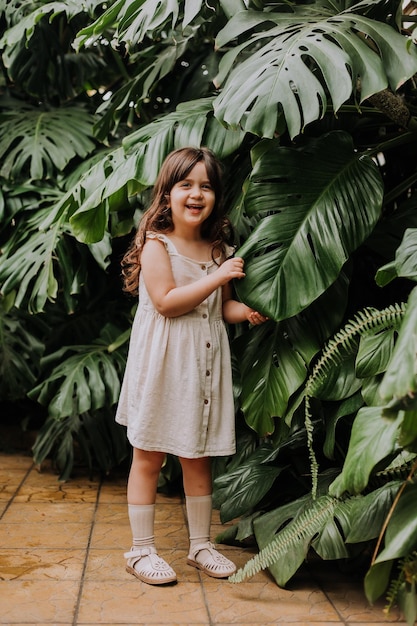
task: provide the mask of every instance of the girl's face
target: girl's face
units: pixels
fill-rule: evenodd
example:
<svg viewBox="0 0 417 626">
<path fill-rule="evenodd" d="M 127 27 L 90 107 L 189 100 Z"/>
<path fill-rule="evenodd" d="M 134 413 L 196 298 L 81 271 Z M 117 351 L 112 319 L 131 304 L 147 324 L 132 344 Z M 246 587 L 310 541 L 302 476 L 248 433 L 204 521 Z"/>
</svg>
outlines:
<svg viewBox="0 0 417 626">
<path fill-rule="evenodd" d="M 181 180 L 173 186 L 169 194 L 169 205 L 171 209 L 173 223 L 175 228 L 182 226 L 192 227 L 199 229 L 205 220 L 209 217 L 213 210 L 215 203 L 215 193 L 208 178 L 205 164 L 202 162 L 198 162 L 189 173 L 184 180 Z"/>
</svg>

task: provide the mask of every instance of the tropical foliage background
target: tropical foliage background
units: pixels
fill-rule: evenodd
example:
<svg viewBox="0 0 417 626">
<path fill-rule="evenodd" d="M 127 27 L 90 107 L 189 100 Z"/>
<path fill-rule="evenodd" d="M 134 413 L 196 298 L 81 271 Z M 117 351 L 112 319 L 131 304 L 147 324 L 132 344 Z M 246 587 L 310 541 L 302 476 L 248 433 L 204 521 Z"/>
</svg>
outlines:
<svg viewBox="0 0 417 626">
<path fill-rule="evenodd" d="M 238 454 L 216 464 L 215 499 L 224 521 L 237 520 L 221 540 L 246 543 L 255 540 L 261 552 L 233 579 L 237 581 L 267 566 L 280 586 L 285 586 L 312 550 L 321 558 L 363 564 L 366 597 L 371 601 L 385 594 L 390 607 L 398 603 L 411 625 L 417 618 L 417 401 L 417 225 L 416 92 L 417 52 L 413 36 L 415 3 L 396 0 L 319 0 L 268 2 L 261 0 L 145 0 L 85 1 L 0 0 L 1 58 L 0 95 L 0 399 L 3 406 L 29 424 L 35 413 L 41 422 L 33 452 L 37 463 L 52 455 L 63 480 L 70 477 L 75 458 L 106 474 L 129 454 L 124 433 L 113 420 L 135 302 L 122 295 L 118 264 L 145 206 L 161 162 L 174 147 L 205 144 L 224 162 L 226 194 L 239 254 L 245 258 L 247 277 L 235 286 L 239 297 L 271 318 L 263 327 L 230 329 L 235 371 Z M 169 462 L 164 481 L 175 478 L 175 462 Z"/>
</svg>

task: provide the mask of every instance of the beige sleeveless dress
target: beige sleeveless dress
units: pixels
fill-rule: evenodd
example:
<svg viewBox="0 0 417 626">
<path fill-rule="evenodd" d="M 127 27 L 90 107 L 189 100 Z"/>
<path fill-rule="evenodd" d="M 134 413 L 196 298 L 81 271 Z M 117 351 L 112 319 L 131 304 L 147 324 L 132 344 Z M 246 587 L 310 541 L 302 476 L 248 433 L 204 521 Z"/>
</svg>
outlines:
<svg viewBox="0 0 417 626">
<path fill-rule="evenodd" d="M 143 279 L 140 274 L 139 291 L 139 304 L 133 324 L 126 368 L 115 421 L 126 426 L 128 438 L 132 446 L 149 451 L 160 451 L 187 458 L 229 455 L 235 453 L 235 421 L 229 341 L 222 315 L 222 293 L 220 287 L 190 313 L 174 318 L 166 318 L 156 311 L 146 289 Z M 179 255 L 172 241 L 166 236 L 158 233 L 147 233 L 147 238 L 157 238 L 163 242 L 169 255 L 176 285 L 181 287 L 217 270 L 215 261 L 201 262 Z"/>
</svg>

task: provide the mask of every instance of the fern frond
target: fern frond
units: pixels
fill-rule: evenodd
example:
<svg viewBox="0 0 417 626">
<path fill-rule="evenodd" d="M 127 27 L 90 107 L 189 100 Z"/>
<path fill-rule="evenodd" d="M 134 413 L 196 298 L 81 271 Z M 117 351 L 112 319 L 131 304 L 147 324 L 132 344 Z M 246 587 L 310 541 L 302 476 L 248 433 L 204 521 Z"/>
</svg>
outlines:
<svg viewBox="0 0 417 626">
<path fill-rule="evenodd" d="M 386 594 L 386 599 L 387 603 L 384 609 L 384 613 L 389 614 L 392 608 L 398 604 L 398 598 L 401 588 L 406 581 L 409 585 L 417 581 L 417 571 L 416 567 L 417 561 L 417 551 L 413 551 L 409 555 L 398 561 L 397 566 L 398 575 L 391 580 L 389 588 Z"/>
<path fill-rule="evenodd" d="M 392 327 L 399 327 L 406 311 L 406 303 L 392 305 L 383 310 L 379 310 L 372 308 L 367 308 L 360 312 L 350 321 L 327 343 L 306 384 L 306 395 L 314 396 L 322 382 L 331 368 L 339 364 L 348 356 L 354 353 L 357 348 L 358 340 L 362 335 L 368 334 L 374 334 Z"/>
<path fill-rule="evenodd" d="M 372 491 L 382 485 L 384 485 L 391 481 L 403 481 L 409 479 L 410 470 L 411 470 L 416 459 L 416 455 L 403 450 L 392 461 L 388 467 L 375 473 L 375 474 L 371 479 L 368 486 Z"/>
<path fill-rule="evenodd" d="M 233 583 L 239 583 L 248 578 L 253 576 L 260 571 L 267 568 L 281 557 L 285 555 L 290 549 L 304 539 L 311 538 L 322 529 L 327 520 L 332 517 L 339 500 L 330 496 L 323 496 L 311 503 L 308 510 L 304 511 L 300 516 L 294 519 L 264 548 L 233 575 L 228 580 Z"/>
<path fill-rule="evenodd" d="M 386 594 L 386 601 L 387 603 L 384 608 L 384 613 L 389 614 L 392 608 L 396 605 L 399 591 L 401 587 L 404 582 L 404 578 L 403 561 L 402 560 L 399 564 L 399 574 L 394 578 L 390 581 L 390 585 L 388 590 Z"/>
<path fill-rule="evenodd" d="M 325 346 L 321 356 L 315 365 L 305 385 L 305 425 L 307 433 L 307 441 L 312 477 L 312 498 L 316 498 L 318 482 L 318 474 L 319 468 L 313 446 L 313 425 L 310 404 L 310 398 L 316 395 L 331 369 L 356 352 L 360 337 L 366 334 L 375 334 L 389 328 L 399 328 L 406 311 L 406 303 L 397 303 L 382 310 L 367 308 L 357 313 L 355 317 L 346 324 Z"/>
</svg>

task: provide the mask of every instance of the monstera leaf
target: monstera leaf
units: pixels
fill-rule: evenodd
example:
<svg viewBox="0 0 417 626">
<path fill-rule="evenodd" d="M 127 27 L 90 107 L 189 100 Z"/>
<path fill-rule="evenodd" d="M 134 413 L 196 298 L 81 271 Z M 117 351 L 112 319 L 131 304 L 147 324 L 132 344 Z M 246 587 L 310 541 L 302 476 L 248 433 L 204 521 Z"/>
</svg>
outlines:
<svg viewBox="0 0 417 626">
<path fill-rule="evenodd" d="M 0 158 L 2 162 L 0 174 L 6 178 L 24 178 L 38 179 L 51 177 L 57 174 L 57 170 L 61 172 L 75 156 L 85 157 L 96 147 L 92 140 L 93 128 L 93 116 L 83 109 L 73 107 L 45 111 L 38 109 L 32 109 L 26 110 L 23 116 L 20 111 L 5 112 L 0 115 Z"/>
<path fill-rule="evenodd" d="M 92 410 L 114 405 L 117 401 L 120 389 L 120 383 L 125 364 L 125 358 L 121 351 L 109 351 L 109 341 L 117 337 L 120 331 L 109 325 L 102 330 L 101 337 L 90 345 L 66 346 L 47 358 L 48 363 L 55 361 L 58 363 L 52 370 L 51 374 L 46 378 L 29 393 L 30 397 L 47 406 L 49 415 L 57 420 L 74 414 L 79 415 Z M 67 356 L 68 351 L 74 353 Z"/>
<path fill-rule="evenodd" d="M 273 142 L 255 163 L 246 193 L 245 204 L 247 212 L 260 218 L 259 223 L 237 254 L 245 259 L 246 278 L 236 283 L 237 292 L 243 301 L 277 321 L 291 317 L 303 310 L 322 294 L 336 279 L 349 256 L 370 234 L 380 215 L 383 191 L 383 184 L 377 167 L 371 158 L 355 151 L 350 136 L 337 130 L 310 142 L 300 148 L 283 148 Z"/>
<path fill-rule="evenodd" d="M 307 15 L 243 11 L 234 16 L 217 36 L 216 45 L 220 50 L 244 34 L 244 42 L 228 51 L 222 61 L 217 81 L 219 85 L 227 79 L 221 92 L 214 104 L 215 115 L 221 121 L 235 127 L 241 126 L 246 130 L 262 137 L 273 137 L 276 130 L 279 113 L 283 111 L 290 136 L 295 138 L 306 125 L 323 116 L 330 101 L 335 112 L 358 89 L 360 102 L 389 86 L 394 90 L 417 71 L 417 53 L 415 47 L 389 25 L 346 11 L 329 17 L 317 1 L 316 6 L 317 13 L 313 18 L 310 6 Z M 246 32 L 256 27 L 256 31 L 249 37 Z"/>
<path fill-rule="evenodd" d="M 179 9 L 181 4 L 176 0 L 129 0 L 119 0 L 113 4 L 92 24 L 80 31 L 74 45 L 78 48 L 89 44 L 102 34 L 109 28 L 116 27 L 115 39 L 125 43 L 129 49 L 141 43 L 147 35 L 155 36 L 155 32 L 159 31 L 162 27 L 175 28 L 179 18 Z M 202 0 L 184 0 L 184 12 L 181 24 L 182 30 L 191 23 L 201 10 L 203 4 Z"/>
</svg>

